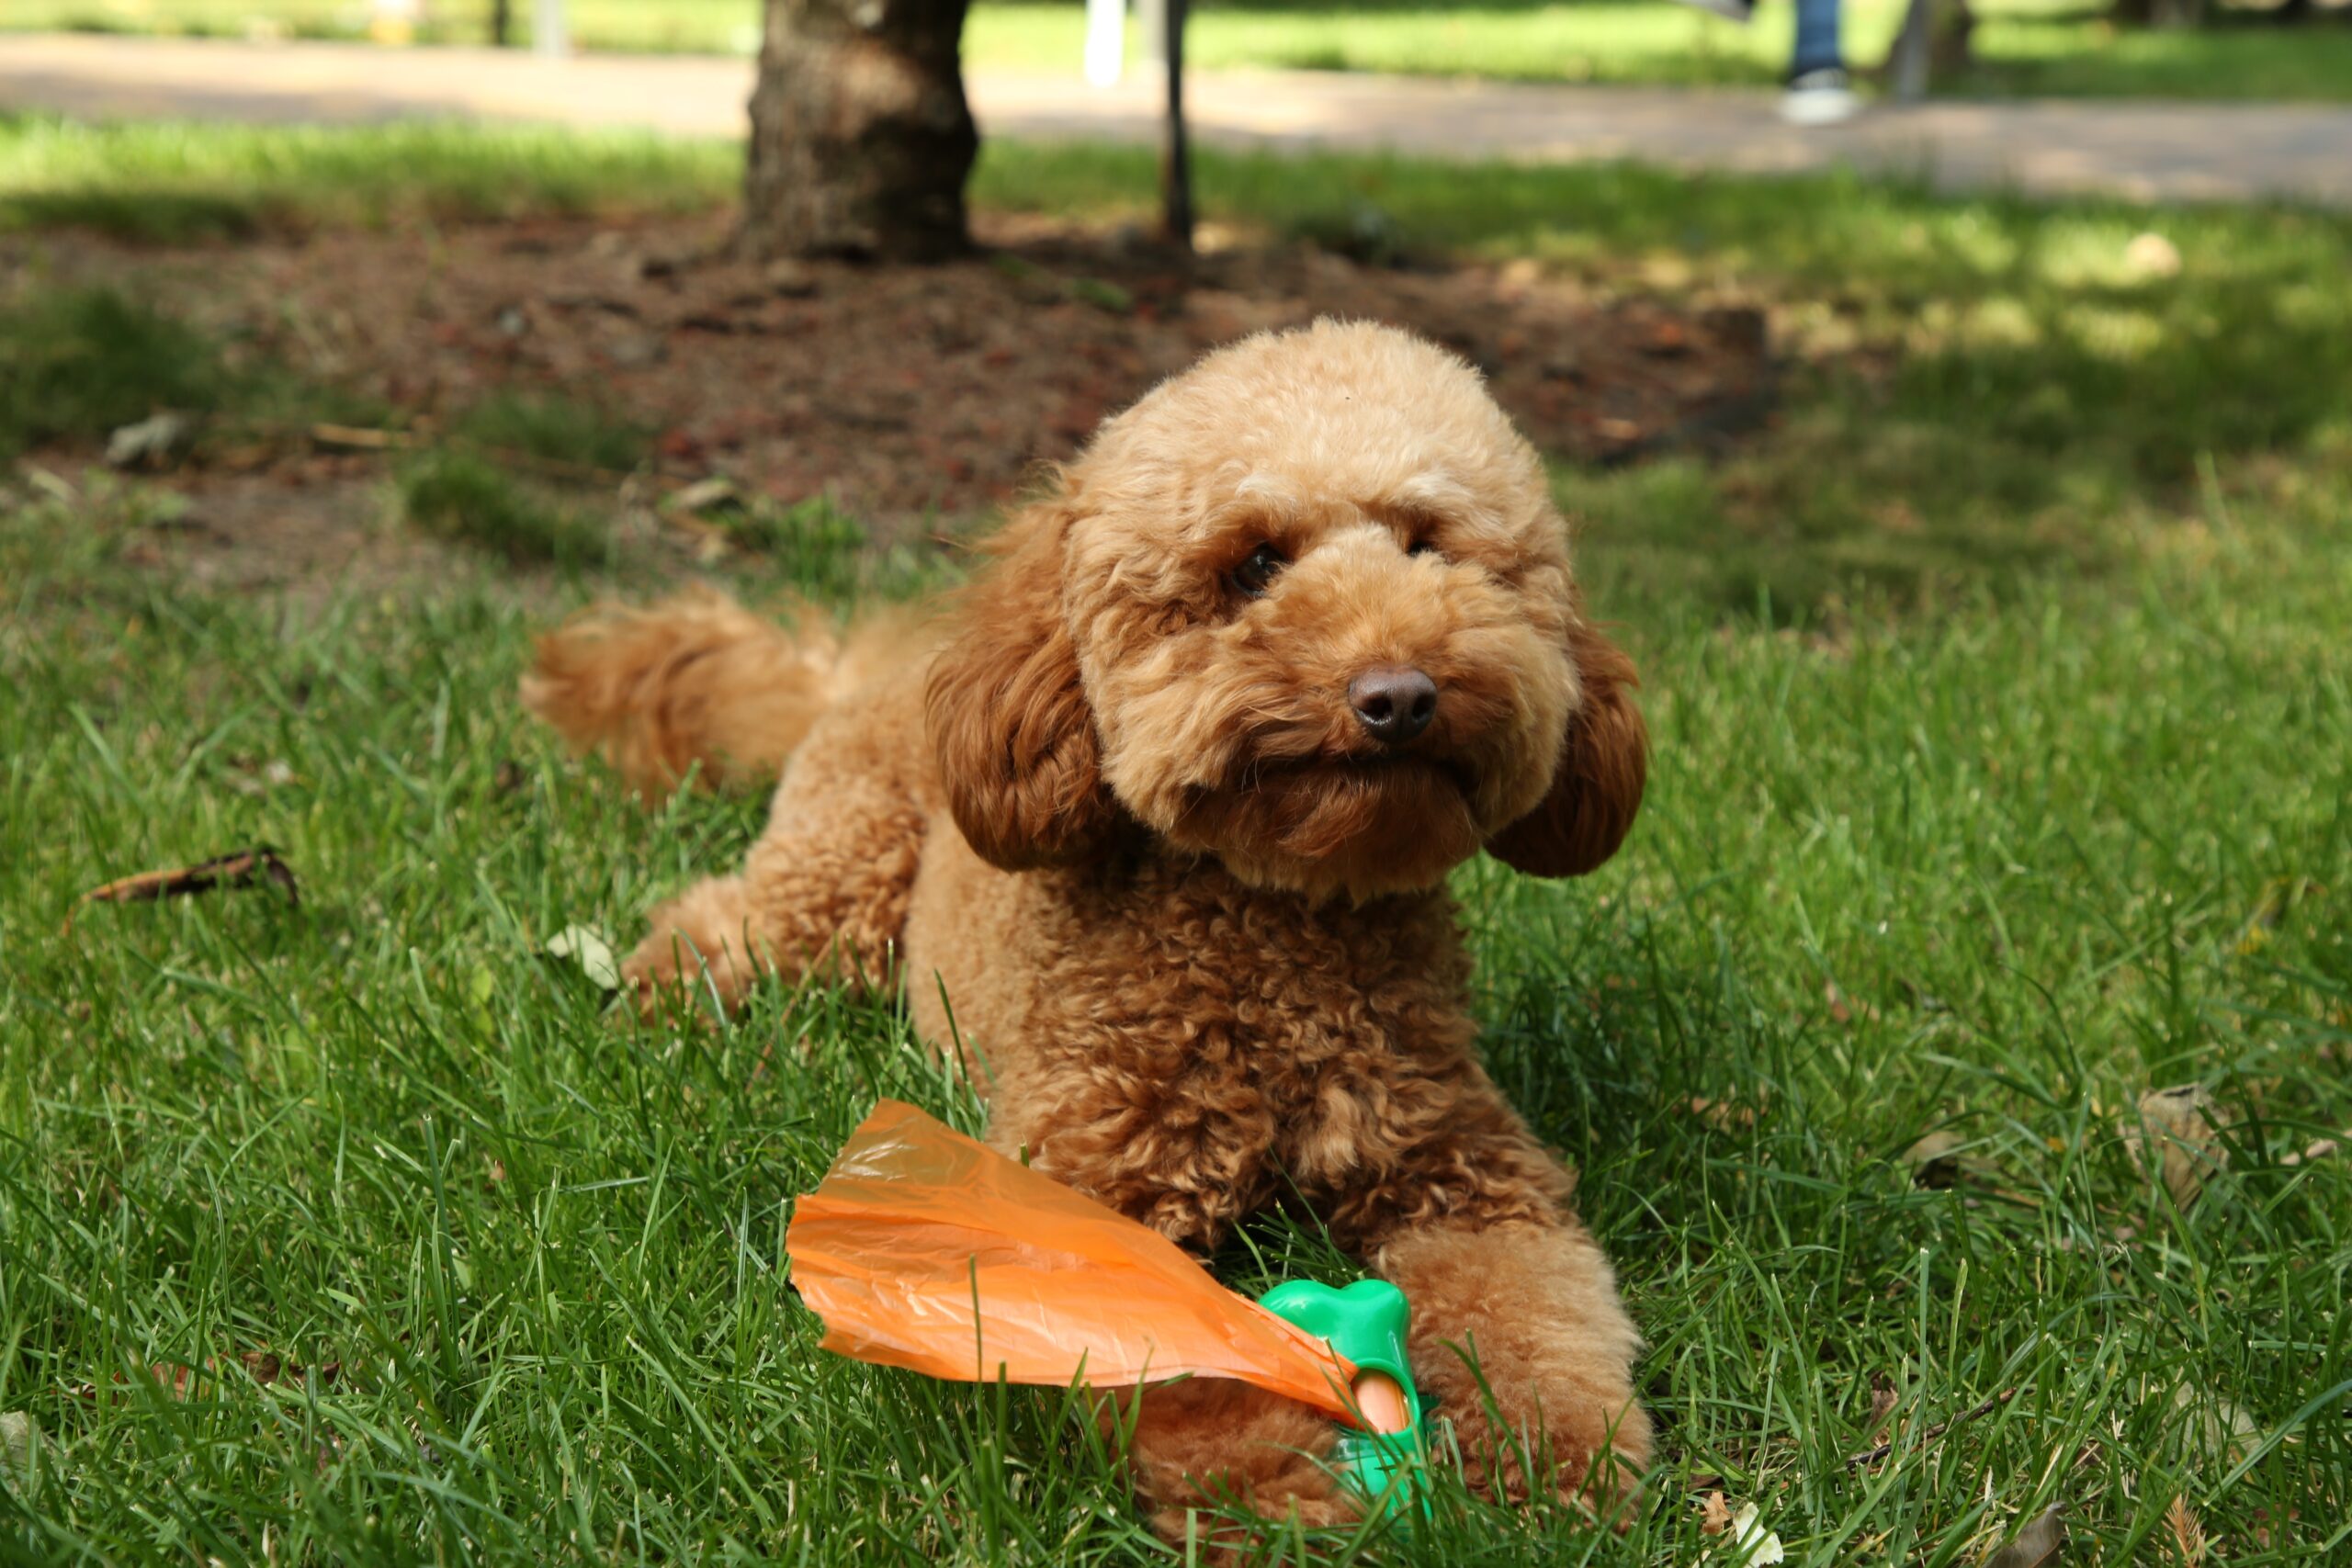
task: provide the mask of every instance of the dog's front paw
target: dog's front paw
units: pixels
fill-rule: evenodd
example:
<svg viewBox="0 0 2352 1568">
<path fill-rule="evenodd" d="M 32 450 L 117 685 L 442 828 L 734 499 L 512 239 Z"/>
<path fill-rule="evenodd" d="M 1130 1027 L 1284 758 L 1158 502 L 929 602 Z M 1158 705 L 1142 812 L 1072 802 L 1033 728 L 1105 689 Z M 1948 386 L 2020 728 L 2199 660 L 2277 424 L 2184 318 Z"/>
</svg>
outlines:
<svg viewBox="0 0 2352 1568">
<path fill-rule="evenodd" d="M 1310 1528 L 1342 1525 L 1361 1517 L 1361 1504 L 1336 1478 L 1332 1466 L 1338 1429 L 1328 1417 L 1301 1404 L 1234 1380 L 1192 1379 L 1143 1390 L 1139 1410 L 1130 1406 L 1133 1393 L 1122 1393 L 1106 1418 L 1133 1423 L 1129 1457 L 1137 1493 L 1150 1511 L 1154 1528 L 1173 1544 L 1198 1540 L 1216 1558 L 1246 1553 L 1269 1528 L 1295 1519 Z M 1234 1504 L 1256 1518 L 1231 1517 Z"/>
<path fill-rule="evenodd" d="M 695 993 L 713 991 L 723 1007 L 735 1008 L 762 974 L 774 971 L 763 948 L 755 959 L 751 907 L 741 877 L 710 878 L 652 911 L 650 932 L 621 964 L 621 980 L 641 1016 L 650 1020 L 696 1011 Z"/>
<path fill-rule="evenodd" d="M 1631 1395 L 1628 1369 L 1561 1365 L 1516 1368 L 1510 1377 L 1486 1367 L 1484 1387 L 1465 1363 L 1455 1377 L 1442 1377 L 1437 1415 L 1452 1425 L 1465 1480 L 1474 1491 L 1492 1501 L 1521 1503 L 1543 1492 L 1622 1527 L 1630 1517 L 1654 1444 L 1649 1416 Z"/>
<path fill-rule="evenodd" d="M 693 947 L 674 929 L 647 939 L 621 964 L 621 986 L 640 1017 L 649 1022 L 695 1016 L 707 1003 L 696 999 L 706 989 L 715 991 L 723 1003 L 731 1006 L 748 988 L 750 981 L 731 950 L 724 947 L 707 954 Z"/>
</svg>

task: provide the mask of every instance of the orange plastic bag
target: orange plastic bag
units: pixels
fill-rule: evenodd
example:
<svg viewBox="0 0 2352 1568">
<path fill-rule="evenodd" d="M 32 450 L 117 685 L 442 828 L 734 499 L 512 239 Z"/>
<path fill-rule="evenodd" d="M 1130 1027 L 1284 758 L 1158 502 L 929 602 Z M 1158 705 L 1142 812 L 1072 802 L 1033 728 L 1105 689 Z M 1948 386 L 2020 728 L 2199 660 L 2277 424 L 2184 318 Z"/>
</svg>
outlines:
<svg viewBox="0 0 2352 1568">
<path fill-rule="evenodd" d="M 1167 1238 L 1054 1180 L 1022 1167 L 903 1103 L 885 1100 L 854 1134 L 817 1190 L 800 1199 L 786 1239 L 795 1287 L 827 1325 L 824 1349 L 956 1381 L 1119 1387 L 1189 1374 L 1239 1379 L 1355 1424 L 1359 1418 L 1347 1393 L 1355 1371 L 1321 1340 L 1223 1287 Z"/>
</svg>

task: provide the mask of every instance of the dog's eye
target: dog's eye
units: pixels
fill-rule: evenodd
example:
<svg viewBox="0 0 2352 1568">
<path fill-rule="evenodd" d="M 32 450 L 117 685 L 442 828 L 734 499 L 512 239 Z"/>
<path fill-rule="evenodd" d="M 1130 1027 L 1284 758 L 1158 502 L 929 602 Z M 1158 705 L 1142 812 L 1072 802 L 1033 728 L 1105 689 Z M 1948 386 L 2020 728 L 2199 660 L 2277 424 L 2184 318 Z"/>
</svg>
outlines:
<svg viewBox="0 0 2352 1568">
<path fill-rule="evenodd" d="M 1238 592 L 1250 598 L 1261 596 L 1288 561 L 1275 547 L 1269 543 L 1260 545 L 1230 571 L 1228 580 Z"/>
</svg>

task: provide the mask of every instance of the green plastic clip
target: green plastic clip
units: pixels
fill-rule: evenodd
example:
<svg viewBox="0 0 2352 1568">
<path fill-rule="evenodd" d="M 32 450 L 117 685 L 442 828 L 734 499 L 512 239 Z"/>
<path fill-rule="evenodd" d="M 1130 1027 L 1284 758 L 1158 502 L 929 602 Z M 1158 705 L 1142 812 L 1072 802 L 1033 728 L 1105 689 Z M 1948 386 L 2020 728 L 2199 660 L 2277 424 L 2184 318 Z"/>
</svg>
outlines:
<svg viewBox="0 0 2352 1568">
<path fill-rule="evenodd" d="M 1349 1483 L 1377 1505 L 1393 1511 L 1411 1503 L 1427 1517 L 1430 1505 L 1425 1488 L 1426 1443 L 1422 1412 L 1408 1356 L 1410 1307 L 1403 1292 L 1388 1281 L 1364 1278 L 1340 1290 L 1306 1280 L 1288 1281 L 1267 1292 L 1259 1303 L 1276 1315 L 1325 1340 L 1361 1372 L 1378 1372 L 1393 1379 L 1402 1393 L 1410 1421 L 1399 1431 L 1382 1433 L 1351 1427 L 1340 1436 L 1333 1462 Z"/>
</svg>

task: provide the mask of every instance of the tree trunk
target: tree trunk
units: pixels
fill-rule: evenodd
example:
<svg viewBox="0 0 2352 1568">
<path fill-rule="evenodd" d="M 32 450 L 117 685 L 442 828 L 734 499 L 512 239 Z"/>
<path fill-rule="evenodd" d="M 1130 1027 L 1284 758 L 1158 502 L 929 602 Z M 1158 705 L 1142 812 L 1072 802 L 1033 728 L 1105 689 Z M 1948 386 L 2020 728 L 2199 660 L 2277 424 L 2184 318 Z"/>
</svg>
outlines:
<svg viewBox="0 0 2352 1568">
<path fill-rule="evenodd" d="M 1178 249 L 1190 253 L 1193 244 L 1193 209 L 1188 131 L 1183 105 L 1184 62 L 1183 42 L 1188 0 L 1163 0 L 1163 62 L 1166 82 L 1166 115 L 1162 164 L 1163 224 L 1166 239 Z"/>
<path fill-rule="evenodd" d="M 1914 103 L 1924 98 L 1936 82 L 1947 82 L 1967 72 L 1972 64 L 1971 38 L 1976 21 L 1969 0 L 1912 0 L 1882 73 L 1892 80 L 1896 100 Z"/>
<path fill-rule="evenodd" d="M 752 254 L 768 257 L 828 255 L 917 262 L 944 259 L 969 249 L 963 189 L 978 145 L 960 77 L 960 33 L 968 0 L 766 0 L 765 36 L 752 111 L 743 241 Z"/>
<path fill-rule="evenodd" d="M 2202 0 L 2112 0 L 2108 18 L 2118 25 L 2163 28 L 2192 28 L 2203 24 L 2206 8 Z"/>
</svg>

